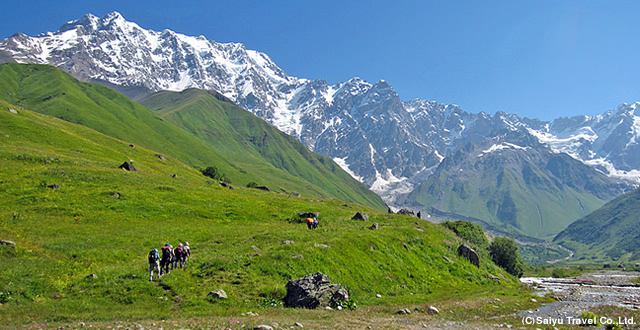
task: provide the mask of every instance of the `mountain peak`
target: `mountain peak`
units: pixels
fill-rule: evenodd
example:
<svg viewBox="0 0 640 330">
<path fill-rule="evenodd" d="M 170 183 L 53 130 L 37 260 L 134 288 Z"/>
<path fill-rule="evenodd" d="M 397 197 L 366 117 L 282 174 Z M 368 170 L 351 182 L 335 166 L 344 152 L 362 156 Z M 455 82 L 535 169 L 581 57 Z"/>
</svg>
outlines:
<svg viewBox="0 0 640 330">
<path fill-rule="evenodd" d="M 92 32 L 96 30 L 100 21 L 98 17 L 94 15 L 89 13 L 89 14 L 85 15 L 79 19 L 70 21 L 61 26 L 58 32 L 59 33 L 74 29 L 79 26 L 83 26 L 87 28 L 91 28 Z"/>
</svg>

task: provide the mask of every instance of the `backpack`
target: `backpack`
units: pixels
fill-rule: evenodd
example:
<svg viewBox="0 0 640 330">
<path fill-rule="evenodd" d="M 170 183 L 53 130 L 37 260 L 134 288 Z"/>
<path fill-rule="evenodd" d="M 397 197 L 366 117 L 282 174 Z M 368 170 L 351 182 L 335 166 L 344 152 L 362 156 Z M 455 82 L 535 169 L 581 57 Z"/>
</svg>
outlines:
<svg viewBox="0 0 640 330">
<path fill-rule="evenodd" d="M 170 260 L 171 258 L 172 251 L 168 246 L 167 248 L 166 246 L 162 248 L 162 254 L 163 252 L 162 259 L 166 260 Z"/>
<path fill-rule="evenodd" d="M 175 250 L 176 251 L 174 251 L 177 258 L 181 258 L 184 254 L 184 250 L 183 247 L 178 246 Z"/>
<path fill-rule="evenodd" d="M 148 259 L 150 264 L 154 264 L 157 263 L 158 259 L 158 255 L 156 251 L 155 250 L 151 250 L 148 256 Z"/>
</svg>

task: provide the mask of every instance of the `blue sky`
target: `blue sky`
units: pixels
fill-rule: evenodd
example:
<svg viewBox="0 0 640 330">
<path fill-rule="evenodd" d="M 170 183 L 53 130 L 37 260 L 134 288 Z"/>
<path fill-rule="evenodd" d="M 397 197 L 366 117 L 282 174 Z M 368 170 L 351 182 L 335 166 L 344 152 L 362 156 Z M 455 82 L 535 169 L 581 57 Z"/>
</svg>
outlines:
<svg viewBox="0 0 640 330">
<path fill-rule="evenodd" d="M 56 30 L 64 23 L 90 13 L 99 16 L 115 11 L 144 28 L 156 30 L 170 29 L 188 35 L 202 35 L 219 42 L 241 42 L 248 48 L 266 53 L 290 76 L 312 79 L 325 79 L 331 84 L 359 76 L 372 83 L 384 79 L 392 85 L 403 100 L 418 98 L 458 105 L 472 113 L 504 111 L 544 120 L 580 114 L 596 115 L 615 108 L 619 104 L 640 101 L 640 25 L 636 17 L 640 10 L 639 1 L 516 1 L 344 1 L 245 1 L 241 0 L 229 1 L 64 1 L 4 0 L 0 15 L 0 38 L 6 38 L 16 32 L 32 35 Z"/>
</svg>

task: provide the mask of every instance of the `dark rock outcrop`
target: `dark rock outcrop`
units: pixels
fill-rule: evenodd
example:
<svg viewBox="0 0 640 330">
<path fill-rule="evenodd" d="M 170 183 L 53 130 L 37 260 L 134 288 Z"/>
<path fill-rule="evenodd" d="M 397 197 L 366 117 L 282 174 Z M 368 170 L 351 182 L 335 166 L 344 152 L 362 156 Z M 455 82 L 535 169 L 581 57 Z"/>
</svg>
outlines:
<svg viewBox="0 0 640 330">
<path fill-rule="evenodd" d="M 133 165 L 128 162 L 124 162 L 123 164 L 119 166 L 119 169 L 122 169 L 128 171 L 137 171 L 137 170 Z"/>
<path fill-rule="evenodd" d="M 458 247 L 457 252 L 458 250 L 458 255 L 462 256 L 468 259 L 471 263 L 477 267 L 479 267 L 479 257 L 477 253 L 474 249 L 469 246 L 465 244 L 463 244 Z"/>
<path fill-rule="evenodd" d="M 325 307 L 334 305 L 338 302 L 346 302 L 349 298 L 349 293 L 339 284 L 331 284 L 328 276 L 318 272 L 318 273 L 311 274 L 299 279 L 289 281 L 286 285 L 287 293 L 285 300 L 285 306 L 289 307 L 313 309 L 319 307 Z"/>
<path fill-rule="evenodd" d="M 362 212 L 358 212 L 351 218 L 354 220 L 358 220 L 367 221 L 369 220 L 369 216 L 366 213 Z"/>
<path fill-rule="evenodd" d="M 405 209 L 404 208 L 400 210 L 396 213 L 399 214 L 404 215 L 415 216 L 415 215 L 414 211 L 409 211 L 411 210 Z"/>
</svg>

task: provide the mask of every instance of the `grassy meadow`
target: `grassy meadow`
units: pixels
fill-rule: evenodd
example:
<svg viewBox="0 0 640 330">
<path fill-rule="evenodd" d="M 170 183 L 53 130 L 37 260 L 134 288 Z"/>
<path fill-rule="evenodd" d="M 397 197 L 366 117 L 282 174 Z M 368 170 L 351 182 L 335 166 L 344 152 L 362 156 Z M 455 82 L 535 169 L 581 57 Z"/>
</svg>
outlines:
<svg viewBox="0 0 640 330">
<path fill-rule="evenodd" d="M 0 325 L 23 326 L 43 323 L 64 324 L 81 321 L 114 322 L 179 319 L 205 324 L 216 324 L 250 311 L 279 318 L 308 316 L 320 325 L 331 323 L 334 317 L 325 310 L 309 314 L 281 307 L 264 307 L 283 298 L 287 281 L 320 271 L 347 288 L 360 307 L 352 316 L 369 312 L 388 316 L 400 306 L 419 306 L 437 301 L 457 312 L 461 307 L 456 302 L 500 296 L 504 301 L 527 302 L 528 294 L 515 279 L 493 264 L 483 250 L 479 269 L 457 256 L 456 248 L 463 241 L 445 227 L 411 217 L 383 213 L 358 204 L 333 199 L 295 198 L 283 193 L 268 192 L 237 186 L 232 190 L 209 181 L 196 170 L 170 157 L 160 158 L 152 151 L 102 134 L 80 125 L 26 110 L 0 101 L 0 239 L 15 242 L 17 247 L 0 247 Z M 185 269 L 173 271 L 158 281 L 148 282 L 147 252 L 168 242 L 175 245 L 188 240 L 192 248 L 192 258 Z M 310 232 L 296 216 L 302 211 L 320 212 L 320 228 Z M 214 289 L 224 289 L 230 298 L 224 300 L 211 299 L 207 294 Z M 359 210 L 371 216 L 369 223 L 350 219 Z M 138 172 L 128 172 L 117 168 L 125 161 L 132 161 Z M 380 223 L 378 231 L 366 228 L 374 222 Z M 514 303 L 504 309 L 516 309 Z M 48 188 L 55 183 L 60 189 Z"/>
</svg>

